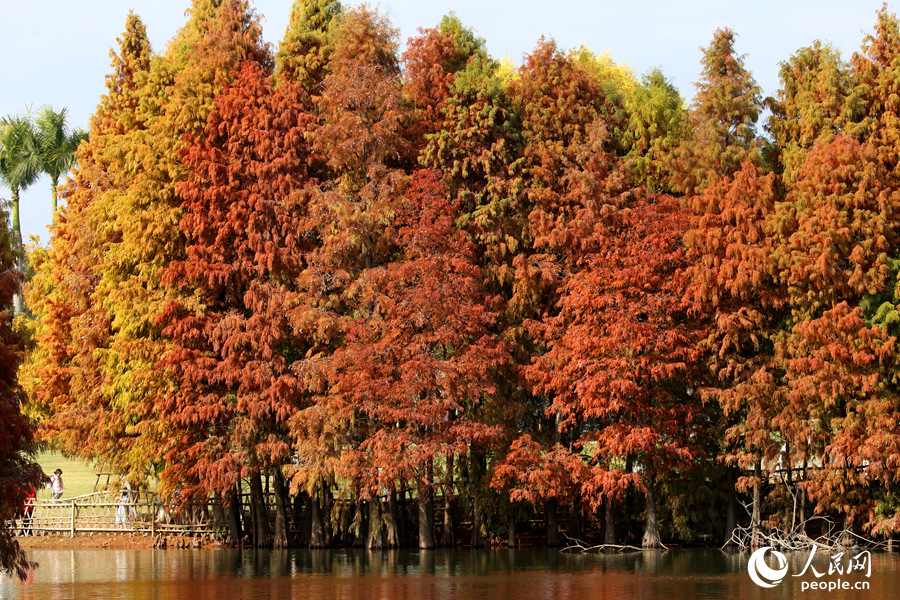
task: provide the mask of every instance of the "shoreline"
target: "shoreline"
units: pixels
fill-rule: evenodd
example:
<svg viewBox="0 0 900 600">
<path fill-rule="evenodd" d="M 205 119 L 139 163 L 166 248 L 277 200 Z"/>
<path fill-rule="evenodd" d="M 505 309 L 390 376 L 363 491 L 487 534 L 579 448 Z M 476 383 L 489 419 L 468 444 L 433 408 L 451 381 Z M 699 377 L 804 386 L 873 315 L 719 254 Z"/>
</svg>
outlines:
<svg viewBox="0 0 900 600">
<path fill-rule="evenodd" d="M 74 537 L 64 534 L 57 534 L 17 537 L 20 547 L 27 552 L 33 550 L 70 550 L 93 549 L 182 549 L 213 550 L 231 548 L 217 541 L 206 538 L 171 535 L 160 535 L 155 538 L 148 533 L 83 533 Z M 504 544 L 485 544 L 482 550 L 502 550 L 509 549 Z M 523 544 L 518 547 L 523 549 L 546 548 L 546 546 L 527 544 Z M 621 546 L 632 551 L 641 549 L 628 546 Z"/>
<path fill-rule="evenodd" d="M 160 535 L 155 538 L 148 533 L 83 533 L 73 538 L 66 534 L 53 534 L 34 536 L 16 537 L 21 548 L 27 552 L 34 550 L 59 550 L 120 549 L 171 549 L 219 550 L 233 548 L 218 541 L 207 538 L 172 535 Z M 627 552 L 640 552 L 645 550 L 632 546 L 616 546 L 612 553 Z M 506 545 L 499 543 L 482 546 L 479 550 L 509 550 Z M 516 549 L 549 549 L 542 545 L 522 544 Z M 573 551 L 572 554 L 592 554 L 596 552 L 589 550 L 580 552 Z M 714 549 L 707 546 L 689 546 L 693 549 Z M 670 546 L 665 550 L 689 548 L 685 546 Z M 237 549 L 250 549 L 250 546 L 238 546 Z M 456 549 L 471 549 L 468 547 L 459 547 Z M 330 550 L 345 549 L 338 547 Z M 564 550 L 561 546 L 555 550 Z"/>
<path fill-rule="evenodd" d="M 85 533 L 72 537 L 65 535 L 16 536 L 16 538 L 21 548 L 27 552 L 33 550 L 67 550 L 100 549 L 220 549 L 224 547 L 217 542 L 203 538 L 182 536 L 159 536 L 155 538 L 148 534 L 136 533 L 131 534 L 121 533 Z M 165 546 L 160 545 L 161 540 L 165 540 Z"/>
</svg>

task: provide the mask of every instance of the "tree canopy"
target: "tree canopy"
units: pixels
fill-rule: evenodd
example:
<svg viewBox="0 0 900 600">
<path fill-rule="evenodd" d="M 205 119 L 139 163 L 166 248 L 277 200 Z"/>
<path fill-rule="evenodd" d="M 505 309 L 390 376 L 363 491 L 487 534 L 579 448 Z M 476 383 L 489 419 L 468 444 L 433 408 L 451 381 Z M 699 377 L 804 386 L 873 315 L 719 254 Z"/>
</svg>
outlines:
<svg viewBox="0 0 900 600">
<path fill-rule="evenodd" d="M 435 514 L 443 514 L 442 542 L 455 544 L 462 529 L 474 547 L 506 530 L 515 546 L 517 522 L 540 520 L 549 546 L 580 528 L 611 543 L 727 541 L 734 527 L 791 529 L 816 512 L 881 537 L 900 532 L 900 508 L 891 494 L 900 479 L 897 368 L 899 203 L 896 88 L 900 38 L 897 17 L 884 8 L 859 52 L 848 60 L 822 41 L 799 50 L 780 65 L 781 89 L 764 101 L 731 29 L 717 29 L 703 50 L 694 100 L 687 102 L 660 68 L 639 77 L 611 56 L 541 38 L 515 69 L 489 56 L 486 42 L 452 13 L 402 44 L 387 16 L 368 6 L 345 8 L 335 1 L 297 0 L 277 53 L 263 41 L 260 19 L 245 0 L 194 0 L 184 26 L 161 52 L 151 48 L 141 19 L 129 14 L 88 136 L 74 150 L 64 111 L 42 110 L 35 128 L 11 118 L 3 122 L 0 173 L 15 198 L 41 168 L 70 173 L 49 248 L 35 249 L 27 294 L 33 342 L 14 382 L 20 342 L 1 318 L 3 425 L 21 430 L 1 451 L 23 466 L 35 440 L 17 411 L 23 390 L 44 441 L 67 453 L 104 463 L 140 487 L 155 481 L 166 502 L 212 501 L 226 511 L 231 541 L 283 547 L 438 545 Z M 20 281 L 12 261 L 20 239 L 3 252 L 2 301 Z M 4 568 L 23 563 L 5 536 Z M 247 490 L 250 517 L 245 525 L 239 503 Z M 770 110 L 763 137 L 758 127 L 765 108 Z M 743 500 L 751 514 L 733 512 Z"/>
</svg>

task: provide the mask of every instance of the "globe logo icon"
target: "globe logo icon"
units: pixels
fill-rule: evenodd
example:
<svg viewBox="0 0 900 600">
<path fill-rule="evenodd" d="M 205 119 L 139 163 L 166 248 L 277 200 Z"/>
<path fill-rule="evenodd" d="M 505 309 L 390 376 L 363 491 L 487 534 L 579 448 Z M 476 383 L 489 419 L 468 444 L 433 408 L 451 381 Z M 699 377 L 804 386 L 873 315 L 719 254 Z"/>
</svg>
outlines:
<svg viewBox="0 0 900 600">
<path fill-rule="evenodd" d="M 771 547 L 762 547 L 754 552 L 750 557 L 748 564 L 748 572 L 753 582 L 757 585 L 764 588 L 772 588 L 777 586 L 783 579 L 786 575 L 788 570 L 787 561 L 785 555 L 777 551 L 772 550 L 772 555 L 775 557 L 778 567 L 773 569 L 765 561 L 765 555 L 767 551 L 771 550 Z"/>
</svg>

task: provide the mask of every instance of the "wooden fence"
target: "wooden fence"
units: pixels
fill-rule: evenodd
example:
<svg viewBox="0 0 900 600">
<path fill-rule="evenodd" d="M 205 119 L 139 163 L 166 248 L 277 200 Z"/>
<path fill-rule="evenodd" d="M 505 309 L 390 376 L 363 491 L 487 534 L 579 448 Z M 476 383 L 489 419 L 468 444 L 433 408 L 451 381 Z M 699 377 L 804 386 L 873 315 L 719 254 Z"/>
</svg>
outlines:
<svg viewBox="0 0 900 600">
<path fill-rule="evenodd" d="M 128 502 L 117 502 L 118 494 L 113 491 L 102 491 L 81 496 L 52 500 L 37 499 L 30 520 L 20 516 L 8 526 L 18 535 L 65 535 L 72 536 L 97 533 L 116 534 L 139 533 L 153 535 L 202 536 L 226 533 L 225 511 L 219 502 L 212 497 L 205 501 L 183 506 L 162 502 L 155 492 L 134 492 Z M 345 499 L 333 499 L 330 509 L 333 523 L 348 523 L 359 508 L 356 502 Z M 305 522 L 309 515 L 298 513 L 296 508 L 288 511 L 287 529 L 290 535 L 302 534 L 309 524 Z M 471 530 L 471 518 L 457 505 L 453 520 L 460 539 L 465 539 L 464 532 Z M 539 531 L 547 526 L 542 514 L 534 514 L 531 518 L 519 520 L 520 536 L 528 530 Z M 250 526 L 250 493 L 242 493 L 240 497 L 240 510 L 244 527 Z M 275 495 L 269 491 L 263 493 L 271 531 L 275 521 Z M 434 522 L 440 531 L 444 522 L 444 503 L 441 495 L 435 495 Z M 415 503 L 410 504 L 404 501 L 407 523 L 412 523 L 417 516 L 414 511 Z M 565 515 L 559 515 L 560 524 L 569 522 Z"/>
<path fill-rule="evenodd" d="M 161 503 L 154 493 L 135 494 L 133 499 L 126 502 L 117 501 L 117 493 L 106 491 L 57 500 L 36 500 L 30 520 L 26 515 L 20 515 L 12 525 L 17 535 L 28 535 L 67 534 L 71 536 L 81 533 L 119 533 L 132 532 L 149 533 L 154 536 L 159 534 L 196 535 L 211 534 L 224 527 L 224 523 L 218 522 L 214 516 L 223 514 L 211 499 L 206 505 L 196 505 L 190 508 L 179 508 Z"/>
</svg>

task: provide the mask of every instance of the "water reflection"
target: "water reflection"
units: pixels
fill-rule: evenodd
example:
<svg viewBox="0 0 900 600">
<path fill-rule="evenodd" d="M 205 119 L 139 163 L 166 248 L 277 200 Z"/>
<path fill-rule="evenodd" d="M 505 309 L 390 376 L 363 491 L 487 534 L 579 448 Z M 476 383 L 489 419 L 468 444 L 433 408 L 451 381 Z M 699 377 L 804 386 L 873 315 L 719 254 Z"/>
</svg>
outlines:
<svg viewBox="0 0 900 600">
<path fill-rule="evenodd" d="M 753 584 L 746 573 L 748 554 L 707 550 L 684 550 L 606 555 L 563 554 L 555 550 L 502 550 L 490 551 L 449 550 L 368 552 L 360 550 L 284 551 L 110 550 L 36 551 L 30 556 L 42 566 L 26 584 L 0 578 L 0 598 L 65 600 L 82 598 L 144 600 L 238 600 L 264 598 L 306 599 L 310 598 L 418 600 L 423 598 L 498 599 L 509 598 L 618 599 L 787 599 L 801 596 L 876 600 L 896 598 L 900 580 L 900 559 L 894 554 L 872 554 L 871 590 L 801 593 L 801 579 L 788 576 L 776 589 L 762 589 Z M 801 553 L 788 555 L 791 573 L 800 573 L 809 555 Z M 827 571 L 828 557 L 824 554 L 814 562 L 820 572 Z"/>
</svg>

